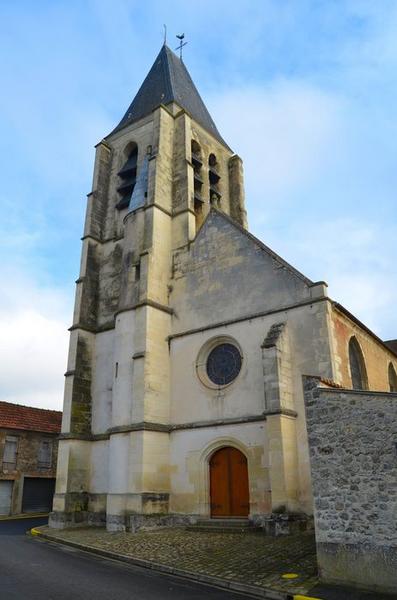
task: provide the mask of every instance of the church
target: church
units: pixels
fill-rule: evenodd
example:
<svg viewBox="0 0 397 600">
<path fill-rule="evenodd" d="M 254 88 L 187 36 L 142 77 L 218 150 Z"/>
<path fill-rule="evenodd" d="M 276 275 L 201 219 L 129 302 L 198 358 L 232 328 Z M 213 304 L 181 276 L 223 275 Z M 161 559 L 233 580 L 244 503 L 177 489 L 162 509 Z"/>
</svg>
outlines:
<svg viewBox="0 0 397 600">
<path fill-rule="evenodd" d="M 244 200 L 243 165 L 218 130 L 182 61 L 165 44 L 118 126 L 97 145 L 92 190 L 88 198 L 81 259 L 65 381 L 64 412 L 59 446 L 56 491 L 49 525 L 60 528 L 76 524 L 105 525 L 109 531 L 133 531 L 145 525 L 191 524 L 210 519 L 241 519 L 260 526 L 281 514 L 310 519 L 313 511 L 302 379 L 306 374 L 342 388 L 397 392 L 397 340 L 383 341 L 343 307 L 328 296 L 326 282 L 310 280 L 249 232 Z"/>
</svg>

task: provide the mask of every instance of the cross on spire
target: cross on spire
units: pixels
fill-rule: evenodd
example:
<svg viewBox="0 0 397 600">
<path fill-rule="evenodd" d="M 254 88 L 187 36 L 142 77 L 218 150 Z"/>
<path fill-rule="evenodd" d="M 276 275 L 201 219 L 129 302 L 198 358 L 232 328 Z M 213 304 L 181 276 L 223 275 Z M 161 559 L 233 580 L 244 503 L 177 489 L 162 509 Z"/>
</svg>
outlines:
<svg viewBox="0 0 397 600">
<path fill-rule="evenodd" d="M 185 34 L 183 33 L 175 36 L 180 40 L 180 43 L 178 47 L 175 49 L 178 50 L 179 48 L 180 54 L 180 60 L 182 60 L 182 55 L 183 47 L 189 42 L 184 42 L 183 39 L 184 41 Z"/>
</svg>

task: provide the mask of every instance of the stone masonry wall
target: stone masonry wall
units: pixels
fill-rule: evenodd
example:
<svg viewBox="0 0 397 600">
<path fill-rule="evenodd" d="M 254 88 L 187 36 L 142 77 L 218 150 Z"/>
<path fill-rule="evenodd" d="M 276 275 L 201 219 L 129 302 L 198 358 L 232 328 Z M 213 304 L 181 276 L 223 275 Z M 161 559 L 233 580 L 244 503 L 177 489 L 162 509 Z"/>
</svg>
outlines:
<svg viewBox="0 0 397 600">
<path fill-rule="evenodd" d="M 14 482 L 12 498 L 11 514 L 21 513 L 23 485 L 23 476 L 35 477 L 54 478 L 56 473 L 56 469 L 58 449 L 58 435 L 31 431 L 7 429 L 0 429 L 0 480 L 10 480 Z M 18 439 L 17 454 L 15 469 L 10 470 L 5 468 L 2 462 L 5 444 L 7 436 L 15 437 Z M 52 440 L 51 466 L 47 467 L 41 467 L 38 462 L 40 443 L 44 440 Z"/>
<path fill-rule="evenodd" d="M 317 549 L 320 574 L 324 581 L 350 584 L 360 587 L 388 592 L 397 591 L 397 394 L 354 391 L 334 388 L 318 387 L 318 379 L 305 377 L 305 401 L 312 476 Z"/>
<path fill-rule="evenodd" d="M 226 215 L 214 210 L 209 215 L 192 244 L 174 252 L 172 291 L 170 298 L 170 304 L 178 317 L 174 322 L 174 333 L 222 321 L 292 304 L 310 299 L 310 282 L 291 267 L 282 261 L 260 242 L 237 226 Z"/>
</svg>

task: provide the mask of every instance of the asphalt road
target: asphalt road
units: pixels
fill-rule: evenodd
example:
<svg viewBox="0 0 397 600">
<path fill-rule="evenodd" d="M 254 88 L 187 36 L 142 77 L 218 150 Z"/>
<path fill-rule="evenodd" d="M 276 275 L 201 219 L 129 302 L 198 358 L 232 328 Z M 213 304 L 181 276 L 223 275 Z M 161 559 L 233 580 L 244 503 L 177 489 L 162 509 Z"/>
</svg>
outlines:
<svg viewBox="0 0 397 600">
<path fill-rule="evenodd" d="M 26 536 L 26 531 L 32 528 L 46 523 L 46 518 L 16 520 L 0 520 L 0 600 L 165 600 L 244 600 L 248 600 L 249 596 L 220 590 L 151 571 L 102 558 L 70 548 Z M 387 596 L 319 585 L 310 591 L 310 595 L 323 600 L 390 600 L 396 596 Z"/>
<path fill-rule="evenodd" d="M 249 597 L 189 582 L 160 574 L 141 568 L 110 561 L 70 548 L 63 547 L 35 538 L 26 537 L 25 533 L 29 528 L 47 523 L 45 518 L 0 521 L 0 600 L 137 600 L 197 600 L 206 598 L 208 600 L 242 600 Z"/>
</svg>

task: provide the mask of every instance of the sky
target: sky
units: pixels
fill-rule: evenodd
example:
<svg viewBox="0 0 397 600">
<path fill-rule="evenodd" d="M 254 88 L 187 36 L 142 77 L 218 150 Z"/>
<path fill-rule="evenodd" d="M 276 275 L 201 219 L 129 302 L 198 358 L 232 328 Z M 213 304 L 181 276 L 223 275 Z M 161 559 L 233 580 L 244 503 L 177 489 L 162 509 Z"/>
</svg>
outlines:
<svg viewBox="0 0 397 600">
<path fill-rule="evenodd" d="M 188 42 L 183 59 L 223 137 L 244 162 L 249 230 L 312 280 L 327 280 L 330 296 L 343 304 L 384 340 L 397 338 L 396 282 L 397 184 L 397 2 L 393 0 L 249 0 L 242 2 L 203 0 L 198 4 L 175 0 L 139 2 L 128 0 L 0 0 L 0 70 L 2 81 L 0 100 L 0 159 L 2 168 L 0 238 L 0 276 L 3 283 L 0 298 L 0 400 L 61 410 L 74 294 L 74 281 L 78 276 L 86 196 L 91 186 L 95 146 L 120 120 L 155 59 L 163 43 L 163 24 L 167 24 L 168 46 L 177 47 L 176 34 L 185 33 Z"/>
</svg>

